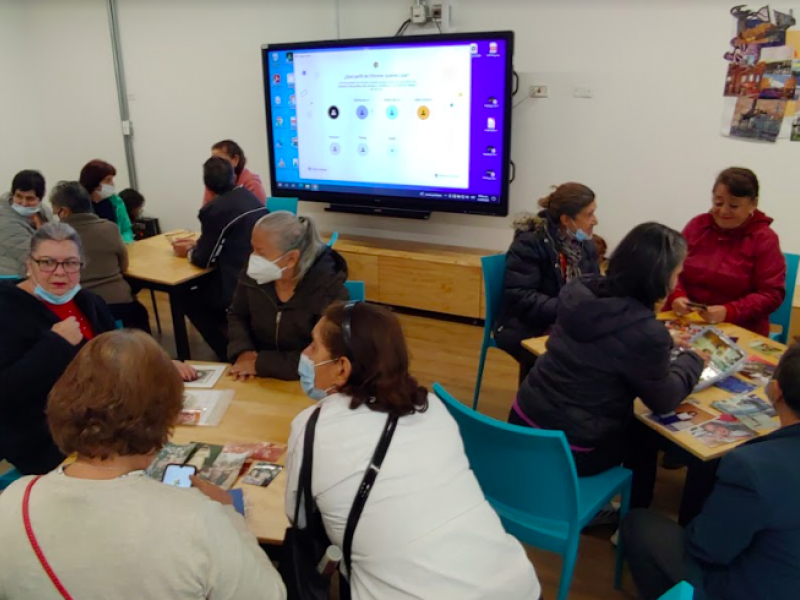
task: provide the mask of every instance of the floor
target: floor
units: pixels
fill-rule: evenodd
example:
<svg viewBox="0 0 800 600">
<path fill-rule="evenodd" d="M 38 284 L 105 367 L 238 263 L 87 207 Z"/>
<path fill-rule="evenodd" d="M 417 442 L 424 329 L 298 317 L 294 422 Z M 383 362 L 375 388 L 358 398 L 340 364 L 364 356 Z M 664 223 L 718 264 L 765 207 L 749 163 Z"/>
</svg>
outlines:
<svg viewBox="0 0 800 600">
<path fill-rule="evenodd" d="M 423 385 L 431 386 L 433 382 L 439 382 L 455 396 L 471 405 L 483 329 L 479 326 L 398 312 L 412 356 L 412 372 Z M 589 600 L 632 599 L 636 597 L 630 577 L 626 575 L 622 593 L 613 589 L 614 548 L 608 540 L 614 530 L 606 527 L 597 529 L 582 537 L 570 592 L 569 600 Z M 488 352 L 479 408 L 482 413 L 501 420 L 506 420 L 516 389 L 517 375 L 517 363 L 501 351 L 494 349 Z M 660 470 L 653 508 L 676 515 L 686 470 L 671 471 Z M 526 547 L 543 587 L 546 600 L 555 598 L 560 577 L 561 559 L 556 554 Z M 156 294 L 164 331 L 160 339 L 165 348 L 174 355 L 175 348 L 166 295 Z M 215 360 L 212 353 L 194 329 L 190 327 L 190 341 L 193 359 L 201 360 Z M 140 300 L 151 309 L 149 293 L 141 293 Z"/>
</svg>

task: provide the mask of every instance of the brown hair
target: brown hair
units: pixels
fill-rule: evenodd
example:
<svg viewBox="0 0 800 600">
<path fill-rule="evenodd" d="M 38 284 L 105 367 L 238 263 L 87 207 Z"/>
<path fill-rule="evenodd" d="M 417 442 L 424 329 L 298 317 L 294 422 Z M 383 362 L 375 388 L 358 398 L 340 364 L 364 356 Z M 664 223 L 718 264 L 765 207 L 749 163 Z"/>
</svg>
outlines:
<svg viewBox="0 0 800 600">
<path fill-rule="evenodd" d="M 732 196 L 739 198 L 749 198 L 752 200 L 757 200 L 759 193 L 759 182 L 757 177 L 754 172 L 749 169 L 737 167 L 733 167 L 724 170 L 718 176 L 714 184 L 714 190 L 719 184 L 724 185 Z"/>
<path fill-rule="evenodd" d="M 352 365 L 352 371 L 346 385 L 339 391 L 352 397 L 350 408 L 355 409 L 365 404 L 371 410 L 403 416 L 427 410 L 427 389 L 420 385 L 409 373 L 409 355 L 401 325 L 395 315 L 385 308 L 359 302 L 349 309 L 351 334 L 349 347 L 345 342 L 342 326 L 346 319 L 345 303 L 336 303 L 328 308 L 324 315 L 324 325 L 321 332 L 323 344 L 333 357 L 348 356 Z"/>
<path fill-rule="evenodd" d="M 546 215 L 552 222 L 559 222 L 562 215 L 566 215 L 571 218 L 575 218 L 581 211 L 595 201 L 595 194 L 590 188 L 582 184 L 573 182 L 568 182 L 554 188 L 553 192 L 549 195 L 539 200 L 538 205 L 543 208 Z"/>
<path fill-rule="evenodd" d="M 86 190 L 91 195 L 100 185 L 103 179 L 109 176 L 116 176 L 116 169 L 109 163 L 98 159 L 94 159 L 85 165 L 80 172 L 79 182 Z"/>
<path fill-rule="evenodd" d="M 156 451 L 167 442 L 182 407 L 183 383 L 167 354 L 150 335 L 135 330 L 118 330 L 95 337 L 80 351 L 50 392 L 46 411 L 52 438 L 65 455 L 76 453 L 84 457 L 106 459 L 114 455 L 124 456 L 143 455 Z"/>
<path fill-rule="evenodd" d="M 247 160 L 243 150 L 234 140 L 223 140 L 218 142 L 212 146 L 212 150 L 218 150 L 223 152 L 231 158 L 238 156 L 239 158 L 239 163 L 235 168 L 235 172 L 237 179 L 241 174 L 247 164 Z"/>
</svg>

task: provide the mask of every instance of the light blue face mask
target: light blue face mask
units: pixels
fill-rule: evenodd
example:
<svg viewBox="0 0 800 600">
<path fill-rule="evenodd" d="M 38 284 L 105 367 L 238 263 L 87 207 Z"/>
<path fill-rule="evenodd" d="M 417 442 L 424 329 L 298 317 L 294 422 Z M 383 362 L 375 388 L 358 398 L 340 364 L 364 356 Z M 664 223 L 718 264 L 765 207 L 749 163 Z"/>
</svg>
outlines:
<svg viewBox="0 0 800 600">
<path fill-rule="evenodd" d="M 42 300 L 50 304 L 57 305 L 63 305 L 71 301 L 77 294 L 81 288 L 80 284 L 76 284 L 73 288 L 61 295 L 57 295 L 47 291 L 38 284 L 37 284 L 34 290 L 34 294 Z"/>
<path fill-rule="evenodd" d="M 34 215 L 39 212 L 40 208 L 39 206 L 35 206 L 31 207 L 27 206 L 23 206 L 16 204 L 12 204 L 12 209 L 22 216 L 26 217 L 30 217 Z"/>
<path fill-rule="evenodd" d="M 305 354 L 301 354 L 298 368 L 298 372 L 302 388 L 307 395 L 313 400 L 320 401 L 329 395 L 329 391 L 320 389 L 315 386 L 315 367 L 335 362 L 338 359 L 332 359 L 315 364 L 310 357 Z"/>
<path fill-rule="evenodd" d="M 584 242 L 590 240 L 591 236 L 586 233 L 585 231 L 580 228 L 573 232 L 567 228 L 568 235 L 579 242 Z"/>
</svg>

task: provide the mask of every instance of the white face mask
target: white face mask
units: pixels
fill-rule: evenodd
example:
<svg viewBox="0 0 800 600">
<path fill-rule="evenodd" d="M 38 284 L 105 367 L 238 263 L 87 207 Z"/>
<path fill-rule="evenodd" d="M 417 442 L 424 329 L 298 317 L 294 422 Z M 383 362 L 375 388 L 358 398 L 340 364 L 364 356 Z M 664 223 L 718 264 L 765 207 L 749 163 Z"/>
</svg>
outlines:
<svg viewBox="0 0 800 600">
<path fill-rule="evenodd" d="M 98 194 L 101 199 L 105 199 L 109 198 L 114 195 L 115 191 L 115 186 L 107 184 L 101 184 Z"/>
<path fill-rule="evenodd" d="M 31 207 L 27 206 L 23 206 L 16 204 L 12 204 L 12 209 L 22 216 L 27 217 L 31 217 L 40 211 L 40 206 Z"/>
<path fill-rule="evenodd" d="M 256 281 L 260 285 L 276 281 L 281 278 L 283 272 L 286 267 L 279 267 L 276 263 L 283 255 L 274 261 L 271 261 L 254 253 L 250 255 L 247 270 L 247 275 Z"/>
</svg>

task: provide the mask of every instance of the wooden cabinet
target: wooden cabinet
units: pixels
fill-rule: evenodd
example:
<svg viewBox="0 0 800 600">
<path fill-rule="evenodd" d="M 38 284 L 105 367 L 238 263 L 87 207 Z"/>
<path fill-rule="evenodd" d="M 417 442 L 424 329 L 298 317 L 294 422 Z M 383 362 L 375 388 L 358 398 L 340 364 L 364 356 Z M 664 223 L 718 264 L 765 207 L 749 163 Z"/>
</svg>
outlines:
<svg viewBox="0 0 800 600">
<path fill-rule="evenodd" d="M 480 257 L 495 254 L 495 251 L 394 240 L 341 235 L 334 247 L 347 261 L 351 280 L 361 280 L 365 282 L 367 299 L 385 304 L 472 318 L 483 318 L 484 310 L 483 283 Z"/>
</svg>

